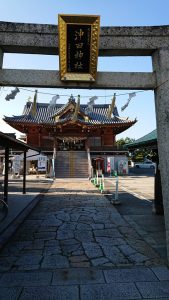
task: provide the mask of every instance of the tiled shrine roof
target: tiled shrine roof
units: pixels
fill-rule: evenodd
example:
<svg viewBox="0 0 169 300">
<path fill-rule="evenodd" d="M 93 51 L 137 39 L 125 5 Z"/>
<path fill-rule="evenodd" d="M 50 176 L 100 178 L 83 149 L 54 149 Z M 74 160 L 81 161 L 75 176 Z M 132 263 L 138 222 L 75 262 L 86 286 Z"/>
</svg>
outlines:
<svg viewBox="0 0 169 300">
<path fill-rule="evenodd" d="M 72 118 L 73 112 L 68 112 L 71 101 L 67 102 L 69 103 L 64 104 L 60 104 L 50 105 L 47 103 L 36 103 L 36 112 L 33 116 L 32 111 L 33 102 L 27 102 L 24 108 L 22 115 L 15 116 L 9 117 L 5 116 L 4 119 L 7 123 L 18 123 L 22 124 L 26 123 L 35 124 L 47 124 L 51 125 L 62 124 L 71 120 Z M 128 126 L 131 122 L 131 125 L 137 121 L 130 120 L 127 118 L 123 118 L 119 117 L 118 111 L 115 105 L 111 118 L 107 118 L 109 108 L 108 104 L 94 104 L 92 110 L 88 110 L 88 105 L 81 104 L 78 112 L 77 119 L 78 122 L 88 125 L 97 125 L 126 124 L 127 122 Z M 74 101 L 74 108 L 76 104 Z"/>
</svg>

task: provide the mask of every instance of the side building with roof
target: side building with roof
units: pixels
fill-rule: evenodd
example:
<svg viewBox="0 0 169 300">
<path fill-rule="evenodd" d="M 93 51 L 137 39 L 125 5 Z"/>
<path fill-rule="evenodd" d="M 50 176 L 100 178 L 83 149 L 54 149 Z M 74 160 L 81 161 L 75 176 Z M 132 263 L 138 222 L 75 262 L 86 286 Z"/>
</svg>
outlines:
<svg viewBox="0 0 169 300">
<path fill-rule="evenodd" d="M 157 131 L 155 128 L 154 130 L 140 138 L 129 144 L 124 145 L 131 151 L 134 150 L 138 148 L 144 148 L 153 150 L 155 149 L 156 151 L 157 147 Z"/>
<path fill-rule="evenodd" d="M 158 147 L 157 130 L 155 129 L 142 137 L 131 143 L 125 145 L 127 149 L 131 152 L 137 149 L 148 149 L 152 151 L 152 153 L 151 157 L 152 161 L 156 163 L 155 173 L 154 182 L 154 195 L 153 208 L 153 212 L 157 214 L 162 215 L 164 214 L 163 200 L 162 191 L 161 179 L 160 168 L 158 152 Z"/>
<path fill-rule="evenodd" d="M 80 99 L 76 101 L 72 95 L 66 104 L 57 104 L 37 103 L 27 102 L 24 108 L 22 115 L 10 117 L 5 116 L 4 121 L 17 130 L 26 134 L 26 142 L 33 147 L 35 147 L 48 156 L 55 173 L 55 177 L 90 177 L 93 170 L 102 170 L 104 173 L 107 169 L 107 159 L 109 156 L 117 159 L 127 155 L 127 150 L 119 150 L 116 145 L 116 135 L 126 130 L 136 123 L 136 120 L 130 120 L 127 118 L 120 118 L 116 105 L 113 106 L 112 112 L 110 112 L 110 105 L 104 104 L 93 104 L 92 106 L 80 104 Z"/>
</svg>

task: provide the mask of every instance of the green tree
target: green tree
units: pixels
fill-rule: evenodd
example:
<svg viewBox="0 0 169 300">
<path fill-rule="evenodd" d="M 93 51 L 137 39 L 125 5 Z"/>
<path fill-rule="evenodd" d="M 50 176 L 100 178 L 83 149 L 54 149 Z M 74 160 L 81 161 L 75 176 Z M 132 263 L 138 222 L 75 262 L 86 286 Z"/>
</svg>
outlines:
<svg viewBox="0 0 169 300">
<path fill-rule="evenodd" d="M 145 160 L 146 158 L 151 159 L 152 155 L 152 151 L 151 149 L 147 149 L 143 147 L 139 147 L 141 148 L 130 150 L 129 151 L 129 161 L 132 160 L 136 162 L 141 162 Z M 127 146 L 126 145 L 134 142 L 136 140 L 128 137 L 125 138 L 122 138 L 116 141 L 117 146 L 123 149 L 127 150 Z"/>
<path fill-rule="evenodd" d="M 133 151 L 131 157 L 132 155 L 132 160 L 134 160 L 136 162 L 142 162 L 146 159 L 148 159 L 152 160 L 152 158 L 153 154 L 151 149 L 148 149 L 141 147 L 138 149 L 136 149 Z"/>
<path fill-rule="evenodd" d="M 119 146 L 123 146 L 123 145 L 131 143 L 135 141 L 135 139 L 127 137 L 126 138 L 122 138 L 116 141 L 116 144 Z"/>
</svg>

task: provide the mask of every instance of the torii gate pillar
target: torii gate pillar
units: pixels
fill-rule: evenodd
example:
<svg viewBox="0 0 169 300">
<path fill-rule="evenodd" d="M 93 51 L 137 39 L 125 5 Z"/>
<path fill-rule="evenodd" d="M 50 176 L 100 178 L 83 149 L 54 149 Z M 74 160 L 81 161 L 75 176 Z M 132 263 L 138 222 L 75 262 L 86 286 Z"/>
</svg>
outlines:
<svg viewBox="0 0 169 300">
<path fill-rule="evenodd" d="M 0 47 L 0 69 L 2 69 L 3 61 L 3 53 Z"/>
<path fill-rule="evenodd" d="M 169 195 L 168 191 L 169 187 L 169 161 L 168 157 L 169 149 L 169 49 L 159 49 L 154 52 L 152 57 L 153 63 L 153 67 L 156 74 L 157 86 L 154 91 L 155 95 L 155 101 L 156 117 L 157 125 L 158 147 L 159 159 L 160 163 L 159 165 L 160 169 L 162 185 L 163 200 L 165 220 L 166 232 L 166 239 L 168 258 L 169 262 Z"/>
</svg>

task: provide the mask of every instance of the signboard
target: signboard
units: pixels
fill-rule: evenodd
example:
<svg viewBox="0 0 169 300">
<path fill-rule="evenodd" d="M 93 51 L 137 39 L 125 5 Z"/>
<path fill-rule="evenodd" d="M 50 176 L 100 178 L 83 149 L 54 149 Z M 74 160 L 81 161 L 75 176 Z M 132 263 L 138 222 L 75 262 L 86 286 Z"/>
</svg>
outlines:
<svg viewBox="0 0 169 300">
<path fill-rule="evenodd" d="M 100 20 L 99 16 L 70 15 L 69 15 L 59 15 L 58 19 L 59 31 L 59 48 L 60 70 L 60 79 L 66 81 L 95 81 L 96 77 L 97 70 L 98 48 L 99 36 Z"/>
<path fill-rule="evenodd" d="M 108 157 L 107 160 L 107 172 L 110 173 L 111 171 L 110 161 L 110 157 Z"/>
<path fill-rule="evenodd" d="M 118 174 L 120 175 L 124 175 L 128 174 L 128 163 L 127 159 L 125 160 L 124 158 L 123 160 L 119 160 L 118 163 Z"/>
<path fill-rule="evenodd" d="M 114 157 L 107 157 L 107 172 L 110 173 L 113 171 L 114 171 L 115 167 L 114 166 Z"/>
<path fill-rule="evenodd" d="M 45 156 L 39 156 L 38 159 L 38 171 L 46 171 L 47 163 L 47 157 Z"/>
<path fill-rule="evenodd" d="M 20 156 L 19 155 L 15 155 L 13 162 L 13 166 L 12 164 L 14 174 L 19 174 L 20 170 Z"/>
</svg>

